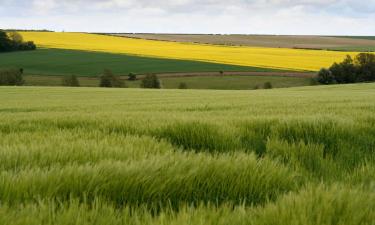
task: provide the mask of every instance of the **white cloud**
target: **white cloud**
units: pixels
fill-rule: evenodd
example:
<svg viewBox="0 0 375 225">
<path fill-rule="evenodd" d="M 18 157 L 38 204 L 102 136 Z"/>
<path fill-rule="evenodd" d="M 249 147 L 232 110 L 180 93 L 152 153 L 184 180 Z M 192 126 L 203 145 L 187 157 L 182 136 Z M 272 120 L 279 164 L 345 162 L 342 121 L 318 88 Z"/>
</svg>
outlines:
<svg viewBox="0 0 375 225">
<path fill-rule="evenodd" d="M 25 0 L 0 0 L 0 4 L 4 9 L 0 21 L 0 27 L 33 28 L 44 28 L 56 30 L 106 32 L 168 32 L 191 33 L 261 33 L 284 34 L 331 34 L 375 35 L 375 0 L 368 0 L 364 2 L 359 2 L 352 0 L 32 0 L 32 8 L 26 12 L 24 5 L 30 3 Z M 20 12 L 28 15 L 20 17 L 13 13 L 6 13 L 8 8 L 17 9 L 17 5 Z"/>
</svg>

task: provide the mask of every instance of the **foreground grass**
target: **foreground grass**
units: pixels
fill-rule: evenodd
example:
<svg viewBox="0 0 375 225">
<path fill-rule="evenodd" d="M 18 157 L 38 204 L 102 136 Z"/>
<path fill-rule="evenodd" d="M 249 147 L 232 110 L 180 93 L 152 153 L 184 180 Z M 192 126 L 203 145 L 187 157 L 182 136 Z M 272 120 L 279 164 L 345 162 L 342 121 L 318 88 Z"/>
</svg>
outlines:
<svg viewBox="0 0 375 225">
<path fill-rule="evenodd" d="M 295 224 L 374 224 L 375 122 L 375 84 L 360 84 L 356 85 L 307 87 L 285 89 L 245 91 L 160 90 L 80 88 L 0 87 L 0 135 L 0 223 L 5 224 L 289 224 L 291 220 Z"/>
<path fill-rule="evenodd" d="M 163 88 L 170 89 L 177 89 L 181 83 L 185 83 L 188 89 L 207 89 L 230 90 L 241 90 L 262 89 L 265 82 L 270 82 L 274 88 L 305 86 L 311 85 L 311 78 L 288 77 L 276 76 L 196 76 L 194 77 L 161 77 L 162 84 Z M 26 86 L 61 86 L 62 82 L 62 78 L 59 76 L 47 76 L 27 75 L 24 77 Z M 99 79 L 95 77 L 78 77 L 80 85 L 86 87 L 98 87 L 99 83 Z M 127 86 L 133 88 L 139 88 L 141 83 L 139 79 L 138 81 L 125 81 Z M 127 77 L 123 78 L 127 80 Z"/>
<path fill-rule="evenodd" d="M 113 225 L 122 224 L 153 224 L 157 225 L 166 224 L 196 224 L 229 225 L 234 224 L 263 225 L 277 225 L 294 224 L 314 225 L 319 224 L 325 225 L 338 224 L 352 225 L 365 224 L 374 224 L 375 216 L 375 194 L 356 189 L 351 189 L 341 186 L 334 186 L 330 188 L 320 186 L 304 189 L 299 194 L 288 195 L 275 202 L 264 207 L 252 208 L 242 206 L 233 206 L 228 204 L 217 207 L 210 205 L 200 205 L 196 207 L 184 205 L 177 211 L 167 208 L 156 216 L 148 208 L 140 206 L 136 209 L 127 207 L 117 209 L 112 205 L 100 200 L 95 201 L 90 207 L 75 200 L 63 203 L 58 203 L 46 201 L 24 205 L 15 206 L 4 205 L 0 206 L 0 223 L 5 224 L 75 224 L 109 224 Z"/>
</svg>

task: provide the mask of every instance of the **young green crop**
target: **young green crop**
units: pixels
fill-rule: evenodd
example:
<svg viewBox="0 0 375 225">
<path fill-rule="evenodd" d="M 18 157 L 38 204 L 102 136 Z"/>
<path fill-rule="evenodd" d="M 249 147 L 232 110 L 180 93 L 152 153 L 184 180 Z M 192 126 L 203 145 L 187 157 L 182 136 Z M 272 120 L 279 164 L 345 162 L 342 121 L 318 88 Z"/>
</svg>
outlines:
<svg viewBox="0 0 375 225">
<path fill-rule="evenodd" d="M 248 91 L 159 90 L 127 89 L 0 87 L 0 224 L 236 224 L 283 224 L 293 221 L 297 224 L 370 224 L 374 219 L 374 197 L 373 193 L 375 160 L 375 84 L 359 84 L 357 85 L 327 86 Z"/>
</svg>

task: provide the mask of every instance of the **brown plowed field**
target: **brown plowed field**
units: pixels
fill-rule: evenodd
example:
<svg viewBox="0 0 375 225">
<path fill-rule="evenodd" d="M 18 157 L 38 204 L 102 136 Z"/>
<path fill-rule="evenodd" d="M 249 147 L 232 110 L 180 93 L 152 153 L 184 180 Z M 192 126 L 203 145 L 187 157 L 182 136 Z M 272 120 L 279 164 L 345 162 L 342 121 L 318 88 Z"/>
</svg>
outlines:
<svg viewBox="0 0 375 225">
<path fill-rule="evenodd" d="M 225 45 L 248 46 L 269 47 L 284 48 L 291 48 L 314 49 L 319 49 L 350 48 L 367 46 L 375 47 L 375 40 L 358 39 L 341 37 L 315 36 L 311 36 L 307 35 L 303 36 L 291 35 L 220 35 L 198 34 L 113 34 L 113 35 L 144 39 L 157 40 L 181 42 Z"/>
</svg>

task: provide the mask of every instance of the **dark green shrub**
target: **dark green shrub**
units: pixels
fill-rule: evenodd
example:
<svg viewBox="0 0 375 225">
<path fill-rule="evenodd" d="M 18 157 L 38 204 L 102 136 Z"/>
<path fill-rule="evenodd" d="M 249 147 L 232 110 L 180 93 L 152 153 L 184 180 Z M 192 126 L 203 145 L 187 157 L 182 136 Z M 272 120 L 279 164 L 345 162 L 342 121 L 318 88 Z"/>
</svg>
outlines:
<svg viewBox="0 0 375 225">
<path fill-rule="evenodd" d="M 76 75 L 66 75 L 68 76 L 64 76 L 62 80 L 62 85 L 65 86 L 75 87 L 79 87 L 80 85 L 79 81 Z"/>
<path fill-rule="evenodd" d="M 181 89 L 187 89 L 188 88 L 186 83 L 184 82 L 182 82 L 180 83 L 178 88 Z"/>
<path fill-rule="evenodd" d="M 142 80 L 141 85 L 142 88 L 151 88 L 160 89 L 162 87 L 161 82 L 155 74 L 147 74 L 149 75 L 145 75 L 147 76 Z"/>
<path fill-rule="evenodd" d="M 319 71 L 317 78 L 317 81 L 322 84 L 331 84 L 336 83 L 336 82 L 332 73 L 329 69 L 323 68 Z"/>
<path fill-rule="evenodd" d="M 129 73 L 128 78 L 129 81 L 133 81 L 137 80 L 137 78 L 136 74 L 132 73 Z"/>
<path fill-rule="evenodd" d="M 337 82 L 338 83 L 352 83 L 356 82 L 357 78 L 357 70 L 355 65 L 354 64 L 354 60 L 350 57 L 352 56 L 347 56 L 344 60 L 343 62 L 339 63 L 340 64 L 334 63 L 330 68 L 330 70 L 334 78 Z"/>
<path fill-rule="evenodd" d="M 105 69 L 103 73 L 100 77 L 100 82 L 99 86 L 102 87 L 113 87 L 122 88 L 126 87 L 126 85 L 124 81 L 118 76 L 114 75 L 111 70 Z"/>
<path fill-rule="evenodd" d="M 23 69 L 10 69 L 6 70 L 0 70 L 0 85 L 19 86 L 23 85 L 24 84 L 23 75 Z"/>
<path fill-rule="evenodd" d="M 272 89 L 273 87 L 271 83 L 272 82 L 265 82 L 263 86 L 264 89 Z"/>
<path fill-rule="evenodd" d="M 36 50 L 36 44 L 35 46 L 34 42 L 30 41 L 26 42 L 25 42 L 18 45 L 18 50 Z"/>
<path fill-rule="evenodd" d="M 0 52 L 3 52 L 12 51 L 13 47 L 13 43 L 12 42 L 4 31 L 0 30 Z"/>
<path fill-rule="evenodd" d="M 358 81 L 375 81 L 375 54 L 361 53 L 355 57 L 355 65 L 357 65 L 358 79 Z"/>
<path fill-rule="evenodd" d="M 36 45 L 31 41 L 27 42 L 23 42 L 23 39 L 21 35 L 17 32 L 13 32 L 9 33 L 9 35 L 5 32 L 1 30 L 0 31 L 0 52 L 7 52 L 21 50 L 34 50 L 36 49 Z"/>
</svg>

